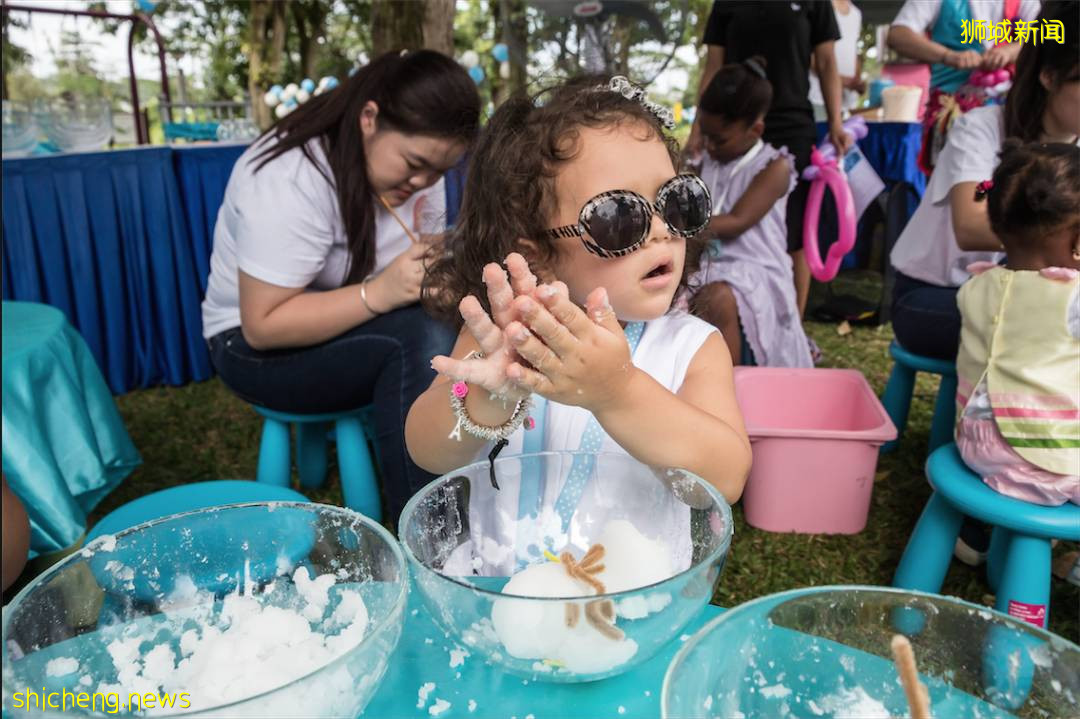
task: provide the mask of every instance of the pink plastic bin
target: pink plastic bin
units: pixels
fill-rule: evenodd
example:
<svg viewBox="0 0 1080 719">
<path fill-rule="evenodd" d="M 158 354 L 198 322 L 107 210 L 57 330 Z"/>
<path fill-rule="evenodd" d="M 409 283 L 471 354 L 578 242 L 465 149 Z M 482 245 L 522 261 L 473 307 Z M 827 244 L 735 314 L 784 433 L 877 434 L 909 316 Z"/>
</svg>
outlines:
<svg viewBox="0 0 1080 719">
<path fill-rule="evenodd" d="M 742 499 L 747 523 L 770 532 L 855 534 L 865 528 L 880 445 L 897 437 L 897 430 L 863 375 L 856 370 L 737 367 L 735 371 L 736 394 L 753 446 L 753 467 Z"/>
</svg>

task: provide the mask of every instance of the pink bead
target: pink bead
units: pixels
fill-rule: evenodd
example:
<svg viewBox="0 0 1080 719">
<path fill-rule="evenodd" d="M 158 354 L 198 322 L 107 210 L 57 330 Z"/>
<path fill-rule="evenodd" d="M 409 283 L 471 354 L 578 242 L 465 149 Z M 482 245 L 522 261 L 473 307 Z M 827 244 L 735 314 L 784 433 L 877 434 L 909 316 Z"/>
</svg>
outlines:
<svg viewBox="0 0 1080 719">
<path fill-rule="evenodd" d="M 452 386 L 452 391 L 455 397 L 459 399 L 464 399 L 467 395 L 469 391 L 468 385 L 462 381 L 457 381 Z"/>
<path fill-rule="evenodd" d="M 535 420 L 530 416 L 525 419 L 524 425 L 526 430 L 533 430 L 535 427 Z"/>
</svg>

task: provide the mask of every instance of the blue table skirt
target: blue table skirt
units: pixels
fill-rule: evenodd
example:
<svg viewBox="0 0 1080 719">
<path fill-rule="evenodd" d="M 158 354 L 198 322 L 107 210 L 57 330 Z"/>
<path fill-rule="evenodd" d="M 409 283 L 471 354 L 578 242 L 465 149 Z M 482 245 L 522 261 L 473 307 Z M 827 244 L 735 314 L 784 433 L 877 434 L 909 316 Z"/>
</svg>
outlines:
<svg viewBox="0 0 1080 719">
<path fill-rule="evenodd" d="M 212 224 L 233 162 L 244 146 L 179 150 L 166 147 L 3 160 L 3 298 L 46 303 L 61 309 L 87 342 L 114 393 L 164 383 L 177 385 L 210 377 L 211 367 L 201 332 L 200 304 L 207 276 Z"/>
<path fill-rule="evenodd" d="M 921 199 L 925 189 L 927 179 L 918 166 L 918 156 L 922 141 L 922 125 L 917 123 L 883 122 L 867 122 L 868 135 L 857 142 L 860 149 L 889 189 L 901 182 L 907 183 L 915 193 L 917 199 Z M 825 137 L 827 130 L 827 123 L 818 123 L 819 142 Z"/>
<path fill-rule="evenodd" d="M 364 711 L 364 717 L 430 717 L 429 710 L 439 698 L 451 703 L 449 708 L 438 714 L 439 719 L 486 717 L 524 718 L 531 714 L 538 719 L 595 719 L 601 717 L 616 719 L 654 719 L 660 716 L 661 687 L 669 663 L 686 639 L 723 610 L 710 604 L 673 641 L 650 660 L 625 674 L 596 682 L 577 684 L 559 684 L 529 681 L 500 671 L 474 653 L 456 667 L 450 667 L 450 651 L 458 646 L 431 620 L 415 587 L 410 595 L 403 634 L 378 691 Z M 427 682 L 435 684 L 422 705 L 418 706 L 420 689 Z M 476 701 L 475 711 L 469 709 L 469 700 Z"/>
<path fill-rule="evenodd" d="M 33 303 L 4 302 L 2 316 L 3 353 L 2 362 L 2 467 L 12 489 L 25 506 L 31 525 L 31 557 L 67 548 L 79 540 L 86 528 L 86 515 L 142 461 L 131 441 L 110 393 L 86 344 L 57 309 Z"/>
</svg>

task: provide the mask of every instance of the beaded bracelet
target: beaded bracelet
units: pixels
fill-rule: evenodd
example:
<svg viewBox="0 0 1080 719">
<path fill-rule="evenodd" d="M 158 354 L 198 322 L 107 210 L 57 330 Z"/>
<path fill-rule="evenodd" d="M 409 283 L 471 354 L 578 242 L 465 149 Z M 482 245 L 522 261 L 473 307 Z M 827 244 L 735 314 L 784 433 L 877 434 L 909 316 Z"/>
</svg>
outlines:
<svg viewBox="0 0 1080 719">
<path fill-rule="evenodd" d="M 457 423 L 448 438 L 461 441 L 461 431 L 465 430 L 469 434 L 486 441 L 501 441 L 505 439 L 525 423 L 532 404 L 531 396 L 518 400 L 511 416 L 504 424 L 497 426 L 486 426 L 476 424 L 469 416 L 464 404 L 465 398 L 468 393 L 468 386 L 463 382 L 456 382 L 451 385 L 450 398 L 451 407 L 457 419 Z"/>
</svg>

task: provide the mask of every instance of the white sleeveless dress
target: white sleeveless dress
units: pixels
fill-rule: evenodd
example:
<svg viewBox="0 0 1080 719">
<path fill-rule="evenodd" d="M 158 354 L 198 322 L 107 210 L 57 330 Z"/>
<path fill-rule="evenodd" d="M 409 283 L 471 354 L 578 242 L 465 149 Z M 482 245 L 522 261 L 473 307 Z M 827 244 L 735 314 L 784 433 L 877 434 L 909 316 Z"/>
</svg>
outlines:
<svg viewBox="0 0 1080 719">
<path fill-rule="evenodd" d="M 570 544 L 583 551 L 588 547 L 584 535 L 595 537 L 599 528 L 582 526 L 577 520 L 588 523 L 589 508 L 596 507 L 606 517 L 613 507 L 651 539 L 662 539 L 672 549 L 676 567 L 682 569 L 689 566 L 692 548 L 689 531 L 689 507 L 675 500 L 657 507 L 655 493 L 631 493 L 618 476 L 599 471 L 584 489 L 573 521 L 564 533 L 556 516 L 543 518 L 543 531 L 557 551 Z M 454 551 L 444 566 L 444 574 L 471 575 L 475 570 L 471 558 L 476 550 L 485 557 L 486 574 L 511 575 L 518 560 L 508 548 L 514 545 L 519 507 L 518 485 L 512 473 L 517 467 L 501 467 L 499 477 L 501 489 L 496 490 L 487 482 L 472 482 L 470 525 L 474 538 Z M 632 358 L 634 364 L 672 392 L 680 390 L 692 359 L 710 335 L 718 330 L 707 322 L 681 311 L 674 311 L 647 324 Z M 592 413 L 583 408 L 546 401 L 546 412 L 543 422 L 542 451 L 577 451 Z M 566 482 L 571 464 L 567 461 L 563 467 L 549 466 L 544 484 L 543 506 L 552 506 Z M 501 458 L 523 453 L 525 431 L 520 429 L 509 437 L 509 445 L 499 454 Z M 603 431 L 598 452 L 629 454 Z M 486 460 L 493 444 L 488 444 L 477 454 L 477 461 Z M 484 517 L 489 524 L 493 516 L 497 526 L 482 526 Z M 480 534 L 488 539 L 482 548 L 479 544 Z"/>
</svg>

